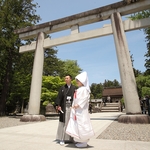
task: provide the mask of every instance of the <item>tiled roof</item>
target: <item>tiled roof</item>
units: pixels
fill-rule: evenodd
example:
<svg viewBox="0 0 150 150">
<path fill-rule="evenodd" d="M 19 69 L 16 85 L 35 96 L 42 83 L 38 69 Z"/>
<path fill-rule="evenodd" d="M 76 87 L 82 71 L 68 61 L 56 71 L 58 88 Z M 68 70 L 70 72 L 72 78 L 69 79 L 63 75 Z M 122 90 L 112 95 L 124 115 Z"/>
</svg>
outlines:
<svg viewBox="0 0 150 150">
<path fill-rule="evenodd" d="M 105 88 L 102 93 L 103 98 L 104 97 L 109 95 L 110 97 L 113 96 L 123 96 L 122 89 L 121 87 L 114 87 L 116 88 L 113 87 L 111 88 Z"/>
</svg>

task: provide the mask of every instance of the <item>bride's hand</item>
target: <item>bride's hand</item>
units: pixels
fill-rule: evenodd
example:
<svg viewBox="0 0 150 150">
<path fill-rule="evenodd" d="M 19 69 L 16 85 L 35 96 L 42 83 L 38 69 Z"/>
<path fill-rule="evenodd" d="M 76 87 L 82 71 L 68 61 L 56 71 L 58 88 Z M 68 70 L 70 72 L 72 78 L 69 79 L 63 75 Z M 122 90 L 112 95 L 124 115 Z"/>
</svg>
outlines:
<svg viewBox="0 0 150 150">
<path fill-rule="evenodd" d="M 72 108 L 76 109 L 79 108 L 79 105 L 74 105 Z"/>
</svg>

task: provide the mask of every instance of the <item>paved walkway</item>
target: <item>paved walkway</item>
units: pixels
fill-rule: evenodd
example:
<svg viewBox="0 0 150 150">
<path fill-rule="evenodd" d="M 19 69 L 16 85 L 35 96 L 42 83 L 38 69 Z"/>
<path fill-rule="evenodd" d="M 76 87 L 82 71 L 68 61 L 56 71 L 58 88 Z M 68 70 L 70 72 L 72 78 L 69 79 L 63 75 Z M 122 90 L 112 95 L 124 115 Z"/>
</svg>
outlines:
<svg viewBox="0 0 150 150">
<path fill-rule="evenodd" d="M 29 124 L 18 126 L 11 127 L 0 129 L 0 150 L 66 150 L 79 149 L 74 146 L 74 144 L 66 144 L 62 146 L 55 142 L 55 138 L 58 124 L 58 119 L 54 119 L 52 120 L 48 120 L 44 122 L 41 122 Z M 83 149 L 96 150 L 150 150 L 150 142 L 131 141 L 111 140 L 96 139 L 96 137 L 106 129 L 113 121 L 115 119 L 122 113 L 117 112 L 115 113 L 98 113 L 90 114 L 93 127 L 95 132 L 95 136 L 88 142 L 88 147 Z"/>
</svg>

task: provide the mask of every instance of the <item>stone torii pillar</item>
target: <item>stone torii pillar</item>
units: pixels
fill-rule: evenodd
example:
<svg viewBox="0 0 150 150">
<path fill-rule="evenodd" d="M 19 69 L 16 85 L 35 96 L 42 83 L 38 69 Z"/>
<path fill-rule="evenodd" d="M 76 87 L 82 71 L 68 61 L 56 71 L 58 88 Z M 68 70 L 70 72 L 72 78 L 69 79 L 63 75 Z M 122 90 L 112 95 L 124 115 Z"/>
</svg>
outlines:
<svg viewBox="0 0 150 150">
<path fill-rule="evenodd" d="M 39 115 L 40 109 L 41 90 L 42 82 L 43 67 L 44 61 L 44 50 L 43 45 L 45 34 L 43 32 L 39 32 L 37 37 L 36 48 L 35 52 L 33 68 L 32 73 L 32 78 L 30 92 L 29 104 L 28 113 L 27 115 L 23 115 L 20 120 L 21 121 L 27 122 L 28 121 L 45 121 L 46 119 L 44 115 Z"/>
<path fill-rule="evenodd" d="M 140 115 L 141 113 L 140 103 L 139 100 L 136 83 L 134 75 L 131 61 L 129 51 L 125 34 L 120 13 L 116 12 L 111 15 L 111 19 L 113 32 L 116 49 L 117 56 L 119 67 L 120 74 L 122 86 L 124 101 L 125 99 L 125 105 L 126 115 L 123 115 L 119 117 L 118 121 L 128 123 L 148 123 L 148 116 L 146 115 Z"/>
</svg>

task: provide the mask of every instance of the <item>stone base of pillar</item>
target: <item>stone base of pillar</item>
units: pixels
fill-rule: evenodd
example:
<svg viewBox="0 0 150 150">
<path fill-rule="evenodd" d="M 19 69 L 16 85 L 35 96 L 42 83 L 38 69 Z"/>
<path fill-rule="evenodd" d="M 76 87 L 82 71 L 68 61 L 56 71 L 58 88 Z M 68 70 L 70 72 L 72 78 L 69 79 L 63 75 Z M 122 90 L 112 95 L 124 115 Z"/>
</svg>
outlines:
<svg viewBox="0 0 150 150">
<path fill-rule="evenodd" d="M 118 117 L 118 122 L 123 123 L 139 124 L 149 124 L 150 122 L 150 116 L 146 115 L 139 114 L 135 115 L 122 115 Z"/>
<path fill-rule="evenodd" d="M 20 119 L 20 121 L 25 122 L 35 122 L 46 121 L 46 117 L 43 115 L 23 115 Z"/>
</svg>

